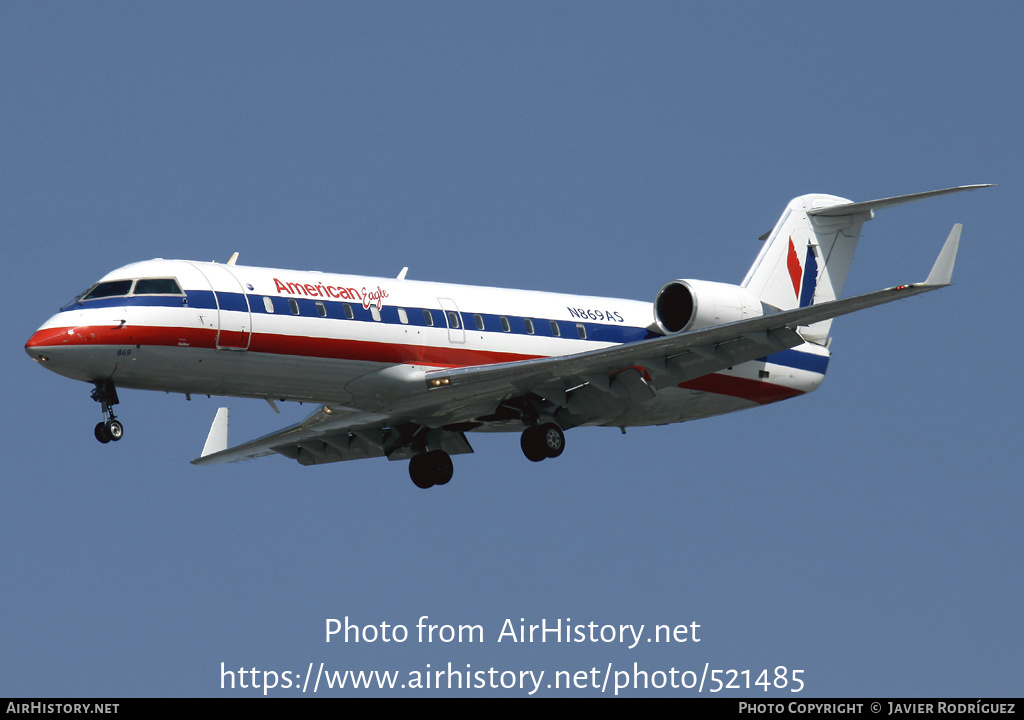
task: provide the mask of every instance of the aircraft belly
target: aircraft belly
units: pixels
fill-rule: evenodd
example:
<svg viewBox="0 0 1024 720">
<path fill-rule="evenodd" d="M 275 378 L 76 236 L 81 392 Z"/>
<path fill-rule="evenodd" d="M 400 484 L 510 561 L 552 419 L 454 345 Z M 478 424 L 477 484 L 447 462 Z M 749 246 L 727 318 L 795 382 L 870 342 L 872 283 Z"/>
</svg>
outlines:
<svg viewBox="0 0 1024 720">
<path fill-rule="evenodd" d="M 345 404 L 351 401 L 351 396 L 345 389 L 345 384 L 353 378 L 366 372 L 368 363 L 352 363 L 336 360 L 196 348 L 143 347 L 137 350 L 131 362 L 119 365 L 112 378 L 117 385 L 132 388 L 167 390 L 171 392 L 278 399 L 296 401 Z"/>
<path fill-rule="evenodd" d="M 676 423 L 733 412 L 771 403 L 805 394 L 817 388 L 825 377 L 822 373 L 760 361 L 740 364 L 733 368 L 684 382 L 677 385 L 658 388 L 655 396 L 640 403 L 629 404 L 617 417 L 600 421 L 601 425 L 626 427 Z"/>
<path fill-rule="evenodd" d="M 353 398 L 344 388 L 350 380 L 382 367 L 377 363 L 339 361 L 331 359 L 250 353 L 202 348 L 134 345 L 75 345 L 45 350 L 45 367 L 73 379 L 90 382 L 110 378 L 120 387 L 184 393 L 280 399 L 300 401 L 346 404 Z"/>
</svg>

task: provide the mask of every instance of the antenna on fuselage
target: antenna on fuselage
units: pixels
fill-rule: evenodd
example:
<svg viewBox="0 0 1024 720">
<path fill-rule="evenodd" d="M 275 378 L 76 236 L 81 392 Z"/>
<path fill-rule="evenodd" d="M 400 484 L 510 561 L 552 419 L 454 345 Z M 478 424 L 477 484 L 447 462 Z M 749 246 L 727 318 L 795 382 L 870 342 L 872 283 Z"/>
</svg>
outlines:
<svg viewBox="0 0 1024 720">
<path fill-rule="evenodd" d="M 239 256 L 239 252 L 234 252 L 226 264 L 229 265 L 235 265 L 237 260 Z"/>
<path fill-rule="evenodd" d="M 408 266 L 404 266 L 406 267 L 403 267 L 399 274 L 398 273 L 397 279 L 401 280 L 405 280 L 408 270 L 409 270 Z"/>
</svg>

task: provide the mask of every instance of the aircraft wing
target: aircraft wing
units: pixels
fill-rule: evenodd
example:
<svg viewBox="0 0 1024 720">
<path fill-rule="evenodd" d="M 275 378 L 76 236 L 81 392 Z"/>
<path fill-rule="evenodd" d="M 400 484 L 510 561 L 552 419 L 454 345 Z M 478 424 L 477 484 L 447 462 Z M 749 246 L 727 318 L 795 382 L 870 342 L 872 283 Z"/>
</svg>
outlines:
<svg viewBox="0 0 1024 720">
<path fill-rule="evenodd" d="M 616 382 L 636 384 L 637 373 L 618 374 L 629 368 L 669 372 L 674 383 L 683 382 L 776 352 L 798 346 L 804 342 L 796 328 L 937 289 L 950 284 L 962 226 L 958 223 L 952 229 L 927 279 L 921 283 L 902 285 L 852 297 L 717 326 L 571 355 L 497 364 L 436 370 L 426 373 L 427 386 L 434 393 L 443 393 L 453 401 L 465 401 L 482 396 L 500 397 L 527 392 L 544 393 L 572 388 L 568 383 L 588 382 L 600 389 L 612 389 Z"/>
<path fill-rule="evenodd" d="M 451 455 L 474 452 L 462 430 L 487 428 L 489 423 L 519 422 L 519 415 L 502 416 L 495 411 L 502 403 L 532 394 L 558 407 L 564 407 L 571 392 L 586 385 L 626 401 L 641 401 L 655 393 L 648 378 L 669 377 L 674 385 L 805 343 L 797 328 L 950 285 L 962 225 L 954 226 L 925 281 L 731 323 L 576 354 L 505 363 L 434 370 L 422 374 L 427 387 L 413 393 L 401 407 L 375 412 L 337 406 L 323 406 L 301 422 L 231 449 L 227 447 L 228 409 L 219 409 L 202 455 L 191 463 L 198 465 L 240 461 L 278 453 L 306 465 L 383 456 L 393 459 L 408 459 L 420 451 L 440 449 Z"/>
<path fill-rule="evenodd" d="M 331 406 L 323 406 L 301 422 L 252 441 L 231 448 L 227 447 L 228 408 L 220 408 L 214 421 L 202 456 L 191 461 L 194 465 L 202 465 L 242 461 L 275 454 L 279 454 L 307 465 L 384 456 L 392 460 L 408 459 L 415 453 L 412 448 L 417 445 L 446 451 L 450 455 L 474 452 L 462 432 L 427 428 L 406 423 L 393 423 L 390 416 Z"/>
</svg>

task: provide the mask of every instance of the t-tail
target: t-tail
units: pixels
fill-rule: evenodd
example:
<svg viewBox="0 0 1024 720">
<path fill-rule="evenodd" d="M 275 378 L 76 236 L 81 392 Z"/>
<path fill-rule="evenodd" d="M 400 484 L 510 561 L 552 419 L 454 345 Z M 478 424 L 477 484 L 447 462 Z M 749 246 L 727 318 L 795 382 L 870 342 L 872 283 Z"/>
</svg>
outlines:
<svg viewBox="0 0 1024 720">
<path fill-rule="evenodd" d="M 767 236 L 764 246 L 741 284 L 763 303 L 779 310 L 789 310 L 818 304 L 840 298 L 863 224 L 874 216 L 874 210 L 946 194 L 986 187 L 990 185 L 970 185 L 856 203 L 836 196 L 820 194 L 809 194 L 792 199 L 774 228 Z M 827 342 L 832 319 L 827 319 L 799 329 L 805 341 L 823 345 Z"/>
</svg>

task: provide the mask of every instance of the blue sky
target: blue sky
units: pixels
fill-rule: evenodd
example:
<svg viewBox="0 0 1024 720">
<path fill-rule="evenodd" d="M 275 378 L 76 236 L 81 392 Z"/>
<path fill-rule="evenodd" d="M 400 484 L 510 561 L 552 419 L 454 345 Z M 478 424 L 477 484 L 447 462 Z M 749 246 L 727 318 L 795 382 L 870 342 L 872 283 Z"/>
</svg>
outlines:
<svg viewBox="0 0 1024 720">
<path fill-rule="evenodd" d="M 1014 3 L 456 3 L 6 3 L 0 11 L 0 230 L 6 255 L 4 481 L 1 492 L 0 696 L 246 696 L 260 691 L 220 689 L 220 668 L 400 670 L 472 665 L 472 670 L 612 670 L 803 669 L 800 696 L 985 696 L 1022 694 L 1020 382 L 1021 253 L 1015 213 L 1021 193 L 1020 6 Z M 738 283 L 790 197 L 820 191 L 859 200 L 987 181 L 999 187 L 885 210 L 865 227 L 846 293 L 922 280 L 953 222 L 966 226 L 952 288 L 836 320 L 827 382 L 807 397 L 739 414 L 656 429 L 573 429 L 562 458 L 534 465 L 523 458 L 516 435 L 471 437 L 477 454 L 457 457 L 453 483 L 428 493 L 411 486 L 405 463 L 367 460 L 305 469 L 281 458 L 206 468 L 191 467 L 221 400 L 124 391 L 125 440 L 103 447 L 91 437 L 99 412 L 86 386 L 43 371 L 23 354 L 23 343 L 62 303 L 116 266 L 155 256 L 224 261 L 237 250 L 246 264 L 391 276 L 409 265 L 411 278 L 648 299 L 665 283 L 681 276 Z M 700 644 L 497 643 L 503 620 L 701 625 Z M 326 618 L 414 626 L 424 614 L 434 623 L 483 625 L 484 643 L 324 643 Z M 232 440 L 246 440 L 304 415 L 307 409 L 232 400 Z M 524 695 L 523 690 L 480 690 L 452 693 Z M 445 690 L 393 692 L 416 697 L 449 693 Z M 539 694 L 601 694 L 543 688 Z"/>
</svg>

